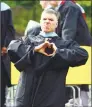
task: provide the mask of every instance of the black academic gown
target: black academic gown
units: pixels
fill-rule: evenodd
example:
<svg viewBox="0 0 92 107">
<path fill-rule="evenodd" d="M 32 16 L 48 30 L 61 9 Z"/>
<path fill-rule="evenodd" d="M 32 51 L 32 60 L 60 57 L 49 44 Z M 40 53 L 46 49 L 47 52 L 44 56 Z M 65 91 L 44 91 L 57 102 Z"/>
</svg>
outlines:
<svg viewBox="0 0 92 107">
<path fill-rule="evenodd" d="M 29 46 L 28 45 L 24 45 L 24 42 L 19 40 L 11 42 L 8 49 L 8 52 L 12 61 L 15 63 L 15 67 L 21 72 L 19 81 L 16 93 L 15 104 L 16 102 L 15 107 L 64 107 L 65 105 L 65 90 L 66 76 L 70 65 L 71 67 L 82 65 L 86 63 L 88 56 L 87 52 L 83 49 L 79 47 L 79 46 L 76 42 L 72 41 L 63 41 L 58 37 L 54 37 L 49 39 L 50 42 L 54 42 L 58 49 L 55 55 L 56 56 L 48 57 L 40 53 L 36 52 L 33 51 L 34 47 L 35 46 L 40 44 L 44 42 L 45 38 L 39 35 L 37 36 L 32 36 L 34 37 L 30 38 L 31 42 Z M 48 54 L 51 50 L 47 50 Z M 11 56 L 12 53 L 15 56 Z M 22 50 L 22 54 L 21 52 Z"/>
<path fill-rule="evenodd" d="M 58 26 L 56 30 L 56 33 L 64 40 L 69 40 L 71 39 L 76 41 L 80 44 L 78 45 L 85 46 L 92 46 L 92 38 L 87 25 L 86 22 L 83 17 L 79 7 L 74 3 L 71 1 L 69 1 L 65 0 L 65 3 L 59 5 L 59 8 L 58 6 L 57 10 L 60 14 L 60 17 L 58 21 Z M 30 44 L 30 38 L 32 35 L 36 35 L 35 36 L 39 34 L 40 30 L 41 30 L 40 27 L 36 27 L 34 28 L 29 31 L 27 36 L 28 36 L 25 41 Z M 81 86 L 81 90 L 86 91 L 90 90 L 88 89 L 88 85 L 82 86 L 81 84 L 80 88 Z"/>
</svg>

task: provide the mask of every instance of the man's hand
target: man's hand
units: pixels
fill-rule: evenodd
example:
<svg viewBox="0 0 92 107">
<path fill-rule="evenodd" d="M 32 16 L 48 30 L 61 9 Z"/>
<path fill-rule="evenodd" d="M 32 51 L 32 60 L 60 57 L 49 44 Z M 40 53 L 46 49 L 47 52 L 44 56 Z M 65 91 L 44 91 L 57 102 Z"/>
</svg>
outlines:
<svg viewBox="0 0 92 107">
<path fill-rule="evenodd" d="M 1 54 L 2 56 L 6 54 L 7 54 L 7 48 L 6 47 L 2 47 Z"/>
<path fill-rule="evenodd" d="M 49 43 L 49 41 L 46 41 L 40 45 L 35 47 L 34 50 L 36 52 L 42 53 L 43 54 L 47 56 L 51 56 L 55 55 L 57 47 L 56 47 L 54 43 Z M 51 53 L 49 53 L 46 51 L 47 49 L 51 50 Z"/>
<path fill-rule="evenodd" d="M 51 46 L 53 50 L 53 53 L 48 55 L 49 56 L 54 56 L 56 53 L 57 48 L 55 44 L 53 43 L 51 43 Z"/>
<path fill-rule="evenodd" d="M 39 52 L 40 49 L 45 48 L 48 46 L 49 46 L 49 42 L 47 41 L 45 41 L 45 42 L 35 47 L 34 50 L 35 52 Z"/>
</svg>

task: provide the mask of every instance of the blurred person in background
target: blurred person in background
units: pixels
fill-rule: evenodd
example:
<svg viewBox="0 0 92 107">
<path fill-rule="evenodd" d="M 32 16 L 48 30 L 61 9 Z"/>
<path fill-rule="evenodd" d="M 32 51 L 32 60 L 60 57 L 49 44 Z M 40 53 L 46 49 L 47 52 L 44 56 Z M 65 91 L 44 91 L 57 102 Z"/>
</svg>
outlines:
<svg viewBox="0 0 92 107">
<path fill-rule="evenodd" d="M 88 106 L 89 100 L 88 91 L 89 93 L 89 85 L 87 84 L 82 84 L 80 85 L 79 85 L 81 93 L 79 94 L 81 94 L 81 98 L 83 107 Z M 78 5 L 82 13 L 82 15 L 85 21 L 86 21 L 86 15 L 85 11 L 81 5 L 79 4 L 74 0 L 71 0 L 77 4 L 75 5 Z M 92 47 L 92 44 L 90 44 L 91 45 Z M 85 45 L 86 45 L 86 44 L 85 43 Z"/>
<path fill-rule="evenodd" d="M 5 99 L 6 91 L 6 87 L 10 87 L 11 85 L 11 77 L 10 73 L 11 75 L 11 70 L 10 59 L 8 55 L 7 54 L 7 47 L 9 44 L 11 40 L 15 39 L 15 32 L 12 21 L 12 13 L 10 8 L 6 3 L 2 2 L 0 3 L 1 5 L 1 10 L 0 8 L 1 12 L 1 105 L 0 107 L 5 107 L 4 102 L 5 104 L 6 98 Z"/>
</svg>

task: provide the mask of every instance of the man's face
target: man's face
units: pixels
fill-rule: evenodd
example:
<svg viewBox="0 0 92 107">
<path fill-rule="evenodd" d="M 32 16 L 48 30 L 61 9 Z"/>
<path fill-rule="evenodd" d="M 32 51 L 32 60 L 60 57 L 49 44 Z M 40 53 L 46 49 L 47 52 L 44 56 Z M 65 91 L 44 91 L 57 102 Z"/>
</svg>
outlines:
<svg viewBox="0 0 92 107">
<path fill-rule="evenodd" d="M 44 10 L 47 6 L 48 4 L 48 1 L 46 0 L 40 0 L 40 4 Z"/>
<path fill-rule="evenodd" d="M 57 22 L 58 24 L 57 18 L 54 14 L 46 13 L 45 12 L 43 13 L 42 14 L 40 22 L 42 31 L 47 33 L 52 32 L 54 32 L 56 27 L 57 27 Z"/>
</svg>

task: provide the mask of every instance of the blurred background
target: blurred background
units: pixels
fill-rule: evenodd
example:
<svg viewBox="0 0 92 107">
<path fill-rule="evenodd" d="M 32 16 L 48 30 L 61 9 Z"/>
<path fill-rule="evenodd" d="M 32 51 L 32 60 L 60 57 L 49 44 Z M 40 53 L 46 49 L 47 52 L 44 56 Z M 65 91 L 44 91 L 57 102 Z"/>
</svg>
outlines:
<svg viewBox="0 0 92 107">
<path fill-rule="evenodd" d="M 19 36 L 23 36 L 27 25 L 29 20 L 33 20 L 39 22 L 41 13 L 42 11 L 42 9 L 39 3 L 39 0 L 25 0 L 27 1 L 23 0 L 16 0 L 18 1 L 12 0 L 7 1 L 5 0 L 1 0 L 6 3 L 11 7 L 13 18 L 13 23 L 16 31 L 16 35 Z M 91 0 L 85 0 L 87 1 L 81 0 L 75 2 L 79 3 L 82 7 L 83 7 L 86 13 L 86 21 L 89 28 L 89 30 L 92 36 L 91 23 L 91 17 L 92 13 L 91 8 L 92 10 L 91 5 L 92 7 L 91 3 L 92 4 Z"/>
</svg>

